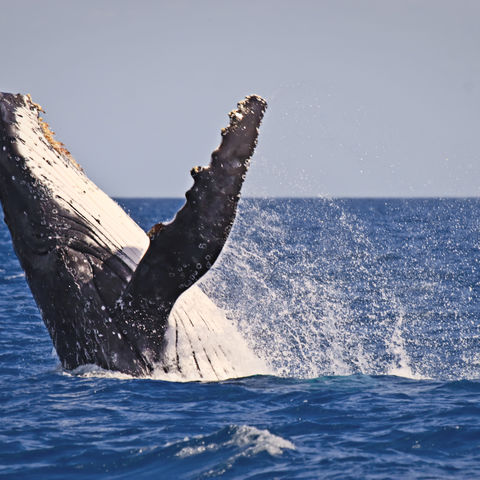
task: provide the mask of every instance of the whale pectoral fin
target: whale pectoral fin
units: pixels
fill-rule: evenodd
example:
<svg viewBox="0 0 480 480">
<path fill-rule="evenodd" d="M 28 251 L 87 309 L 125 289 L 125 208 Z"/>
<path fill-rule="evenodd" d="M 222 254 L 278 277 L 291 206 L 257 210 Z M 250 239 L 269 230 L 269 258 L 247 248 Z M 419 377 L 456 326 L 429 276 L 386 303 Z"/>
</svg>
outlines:
<svg viewBox="0 0 480 480">
<path fill-rule="evenodd" d="M 168 315 L 178 296 L 207 272 L 219 255 L 229 234 L 235 215 L 241 187 L 257 142 L 258 129 L 266 108 L 266 102 L 258 96 L 250 96 L 238 104 L 238 109 L 230 113 L 230 125 L 222 130 L 222 141 L 218 149 L 213 152 L 210 165 L 206 167 L 195 167 L 191 172 L 194 182 L 193 186 L 186 194 L 186 202 L 170 224 L 156 224 L 149 232 L 150 246 L 135 271 L 123 295 L 120 303 L 124 312 L 123 318 L 137 318 L 135 328 L 143 329 L 148 326 L 139 324 L 153 322 L 145 329 L 165 329 Z M 141 320 L 136 313 L 141 312 Z"/>
<path fill-rule="evenodd" d="M 137 268 L 125 294 L 146 295 L 157 295 L 164 301 L 166 297 L 173 301 L 185 290 L 207 272 L 220 253 L 225 243 L 234 220 L 240 192 L 250 160 L 257 142 L 258 128 L 266 107 L 266 101 L 256 96 L 250 96 L 238 104 L 238 109 L 230 113 L 231 124 L 222 131 L 222 143 L 212 154 L 211 162 L 208 167 L 197 167 L 190 170 L 195 183 L 186 194 L 186 202 L 170 224 L 157 224 L 150 232 L 150 246 Z"/>
</svg>

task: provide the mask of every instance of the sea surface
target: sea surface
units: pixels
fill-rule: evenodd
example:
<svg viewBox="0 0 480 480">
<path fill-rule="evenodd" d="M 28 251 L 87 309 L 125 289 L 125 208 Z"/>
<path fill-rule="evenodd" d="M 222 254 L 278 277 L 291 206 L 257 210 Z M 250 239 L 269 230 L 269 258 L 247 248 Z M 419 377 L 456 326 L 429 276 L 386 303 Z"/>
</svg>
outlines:
<svg viewBox="0 0 480 480">
<path fill-rule="evenodd" d="M 62 371 L 11 245 L 7 227 L 0 226 L 0 478 L 43 479 L 214 479 L 480 479 L 480 199 L 312 199 L 243 199 L 229 242 L 216 265 L 201 281 L 201 288 L 224 310 L 258 355 L 267 361 L 276 374 L 209 383 L 133 379 L 118 374 L 94 370 L 74 373 Z M 180 199 L 122 199 L 118 200 L 146 230 L 160 220 L 169 220 L 184 201 Z"/>
</svg>

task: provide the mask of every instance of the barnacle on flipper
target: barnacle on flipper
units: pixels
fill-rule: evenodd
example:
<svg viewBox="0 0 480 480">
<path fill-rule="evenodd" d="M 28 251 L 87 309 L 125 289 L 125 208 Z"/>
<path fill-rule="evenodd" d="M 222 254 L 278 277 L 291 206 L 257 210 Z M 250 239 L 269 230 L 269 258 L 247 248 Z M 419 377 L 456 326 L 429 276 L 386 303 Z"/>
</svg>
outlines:
<svg viewBox="0 0 480 480">
<path fill-rule="evenodd" d="M 37 103 L 33 101 L 30 94 L 26 94 L 27 97 L 30 104 L 31 108 L 37 110 L 38 115 L 38 119 L 39 125 L 45 138 L 48 142 L 55 150 L 58 153 L 68 158 L 73 165 L 74 166 L 81 171 L 83 171 L 82 167 L 78 164 L 64 144 L 54 138 L 55 132 L 51 130 L 49 124 L 40 116 L 40 112 L 45 113 L 45 110 Z"/>
<path fill-rule="evenodd" d="M 32 95 L 28 93 L 26 96 L 28 99 L 32 107 L 40 112 L 41 112 L 45 113 L 44 109 L 38 103 L 34 102 L 31 96 Z"/>
</svg>

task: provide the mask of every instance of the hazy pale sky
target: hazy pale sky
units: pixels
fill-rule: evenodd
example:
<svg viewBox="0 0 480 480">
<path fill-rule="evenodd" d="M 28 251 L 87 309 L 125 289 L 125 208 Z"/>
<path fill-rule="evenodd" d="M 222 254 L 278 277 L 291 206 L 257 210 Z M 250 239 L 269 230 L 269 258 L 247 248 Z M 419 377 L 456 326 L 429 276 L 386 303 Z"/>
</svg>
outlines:
<svg viewBox="0 0 480 480">
<path fill-rule="evenodd" d="M 0 0 L 1 91 L 28 93 L 47 110 L 46 119 L 91 178 L 111 196 L 181 197 L 191 184 L 190 167 L 209 163 L 210 153 L 220 142 L 220 128 L 228 123 L 227 113 L 246 95 L 254 93 L 264 96 L 270 105 L 260 132 L 259 144 L 243 193 L 252 196 L 480 196 L 480 2 L 476 0 L 355 0 L 307 1 L 255 0 L 232 1 Z"/>
</svg>

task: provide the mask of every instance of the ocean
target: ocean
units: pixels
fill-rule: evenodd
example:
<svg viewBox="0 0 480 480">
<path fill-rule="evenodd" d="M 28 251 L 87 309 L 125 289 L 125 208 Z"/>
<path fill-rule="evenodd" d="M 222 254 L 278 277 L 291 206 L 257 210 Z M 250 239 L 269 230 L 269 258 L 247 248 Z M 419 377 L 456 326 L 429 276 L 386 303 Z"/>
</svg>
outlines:
<svg viewBox="0 0 480 480">
<path fill-rule="evenodd" d="M 176 382 L 134 378 L 94 369 L 71 373 L 62 370 L 11 245 L 9 232 L 3 223 L 0 228 L 0 478 L 45 479 L 151 479 L 439 479 L 480 478 L 480 199 L 243 199 L 229 241 L 215 266 L 200 282 L 200 287 L 226 314 L 258 356 L 265 360 L 275 374 L 232 379 L 220 382 Z M 117 200 L 144 229 L 171 218 L 184 201 L 180 199 L 121 199 Z"/>
</svg>

